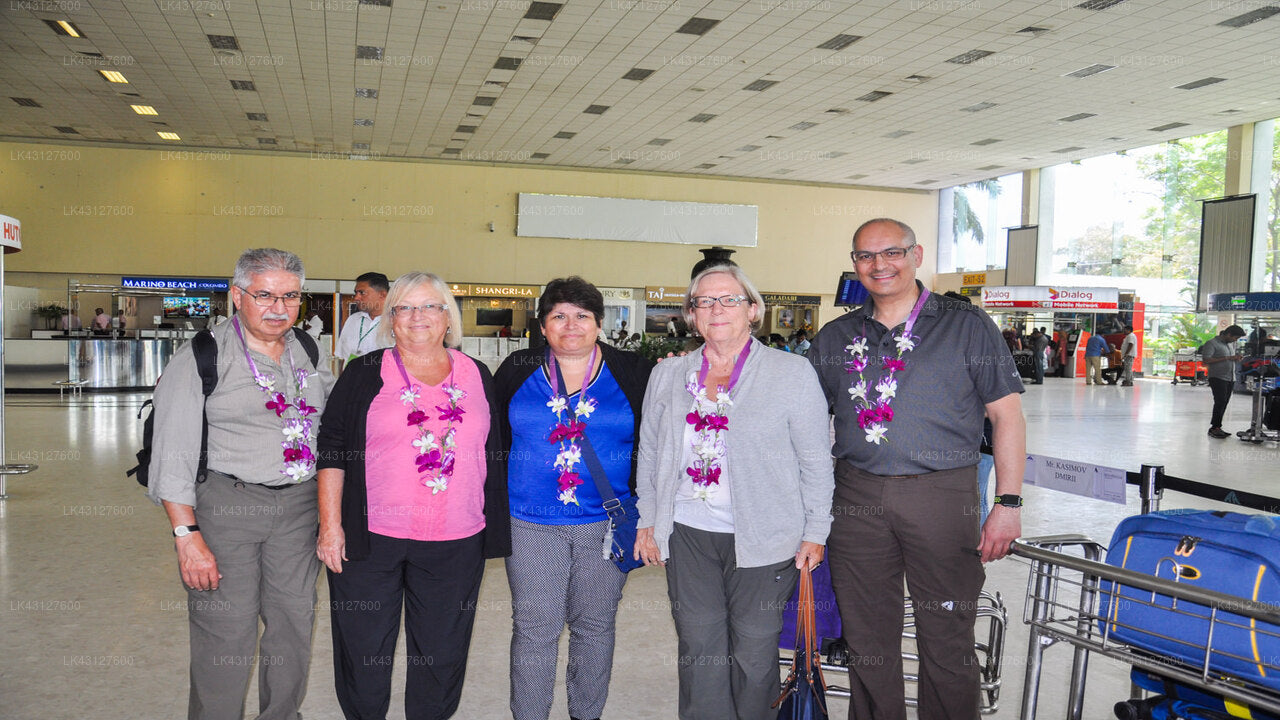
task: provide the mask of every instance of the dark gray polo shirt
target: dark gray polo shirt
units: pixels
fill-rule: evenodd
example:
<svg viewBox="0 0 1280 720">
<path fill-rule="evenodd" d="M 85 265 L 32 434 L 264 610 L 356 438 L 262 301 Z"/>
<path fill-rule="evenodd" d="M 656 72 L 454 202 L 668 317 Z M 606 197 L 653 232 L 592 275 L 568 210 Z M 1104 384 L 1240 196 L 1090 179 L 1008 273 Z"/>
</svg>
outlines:
<svg viewBox="0 0 1280 720">
<path fill-rule="evenodd" d="M 874 320 L 872 302 L 824 326 L 813 341 L 808 356 L 814 366 L 836 422 L 833 455 L 875 475 L 913 475 L 977 464 L 986 404 L 1024 389 L 1010 353 L 995 323 L 979 307 L 931 293 L 914 325 L 915 348 L 903 356 L 907 366 L 896 373 L 897 391 L 890 404 L 895 416 L 880 444 L 869 442 L 857 422 L 858 403 L 847 392 L 859 375 L 846 371 L 846 363 L 853 358 L 846 348 L 856 336 L 865 334 L 868 340 L 866 377 L 871 401 L 880 395 L 874 389 L 882 374 L 882 357 L 897 357 L 895 337 L 902 332 L 902 324 L 890 330 Z"/>
</svg>

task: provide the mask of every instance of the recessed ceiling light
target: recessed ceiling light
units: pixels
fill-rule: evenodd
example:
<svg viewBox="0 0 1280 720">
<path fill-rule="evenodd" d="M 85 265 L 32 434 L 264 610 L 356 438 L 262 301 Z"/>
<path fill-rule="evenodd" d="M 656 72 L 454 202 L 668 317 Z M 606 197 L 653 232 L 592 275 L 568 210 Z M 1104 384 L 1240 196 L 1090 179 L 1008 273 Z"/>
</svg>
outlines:
<svg viewBox="0 0 1280 720">
<path fill-rule="evenodd" d="M 384 48 L 378 46 L 356 45 L 355 58 L 358 60 L 382 61 L 384 53 Z"/>
<path fill-rule="evenodd" d="M 821 49 L 839 51 L 849 46 L 863 37 L 849 34 L 839 34 L 815 47 Z"/>
<path fill-rule="evenodd" d="M 884 137 L 887 138 L 894 139 L 903 137 L 907 135 L 913 134 L 914 131 L 904 130 L 898 130 L 885 134 Z"/>
<path fill-rule="evenodd" d="M 1074 122 L 1096 116 L 1096 114 L 1090 113 L 1079 113 L 1071 115 L 1065 117 L 1059 118 L 1058 122 Z"/>
<path fill-rule="evenodd" d="M 855 180 L 862 179 L 869 176 L 866 174 L 856 174 L 854 175 L 847 176 L 847 179 Z"/>
<path fill-rule="evenodd" d="M 647 145 L 654 146 L 663 146 L 671 142 L 671 139 L 663 138 L 654 138 L 647 143 Z"/>
<path fill-rule="evenodd" d="M 1098 11 L 1102 11 L 1124 2 L 1124 0 L 1087 0 L 1075 7 L 1082 9 Z"/>
<path fill-rule="evenodd" d="M 1187 126 L 1189 125 L 1189 123 L 1177 122 L 1173 122 L 1148 129 L 1155 132 L 1161 132 Z"/>
<path fill-rule="evenodd" d="M 914 158 L 903 161 L 902 164 L 917 164 L 925 162 L 927 158 Z"/>
<path fill-rule="evenodd" d="M 615 164 L 631 164 L 636 160 L 633 158 L 620 158 L 615 160 Z"/>
<path fill-rule="evenodd" d="M 848 108 L 832 108 L 825 111 L 826 113 L 837 114 L 846 114 L 850 112 Z"/>
<path fill-rule="evenodd" d="M 453 155 L 459 155 L 461 152 L 461 148 L 445 148 L 442 152 L 442 154 Z"/>
<path fill-rule="evenodd" d="M 261 145 L 278 145 L 276 138 L 258 137 L 257 142 Z"/>
<path fill-rule="evenodd" d="M 576 136 L 577 132 L 561 131 L 552 136 L 556 139 L 571 139 Z"/>
<path fill-rule="evenodd" d="M 247 91 L 256 92 L 256 85 L 253 81 L 247 80 L 230 80 L 230 83 L 233 89 L 243 91 Z"/>
<path fill-rule="evenodd" d="M 497 98 L 494 96 L 476 96 L 473 101 L 473 105 L 480 106 L 493 106 Z"/>
<path fill-rule="evenodd" d="M 622 79 L 636 81 L 642 81 L 646 79 L 656 71 L 651 69 L 635 68 L 631 68 L 627 73 L 622 76 Z"/>
<path fill-rule="evenodd" d="M 370 148 L 369 143 L 352 143 L 352 150 L 369 150 Z"/>
<path fill-rule="evenodd" d="M 472 134 L 476 132 L 479 126 L 473 125 L 457 125 L 455 132 L 465 134 Z"/>
<path fill-rule="evenodd" d="M 745 90 L 752 91 L 763 91 L 770 88 L 779 83 L 779 81 L 774 81 L 761 79 L 752 82 L 742 88 Z"/>
<path fill-rule="evenodd" d="M 392 0 L 359 0 L 358 4 L 362 5 L 384 7 L 392 7 Z"/>
<path fill-rule="evenodd" d="M 35 107 L 37 108 L 42 107 L 37 101 L 31 98 L 17 97 L 11 97 L 10 99 L 20 106 L 27 107 Z"/>
<path fill-rule="evenodd" d="M 359 98 L 374 99 L 378 99 L 378 89 L 374 88 L 355 88 L 355 96 Z"/>
<path fill-rule="evenodd" d="M 869 102 L 875 102 L 891 95 L 891 92 L 881 91 L 873 91 L 867 93 L 854 99 L 858 101 Z"/>
<path fill-rule="evenodd" d="M 177 141 L 181 139 L 179 135 L 175 133 L 167 131 L 157 131 L 157 135 L 162 139 L 166 140 Z"/>
<path fill-rule="evenodd" d="M 1093 64 L 1064 75 L 1064 77 L 1084 78 L 1114 69 L 1116 66 L 1101 64 Z"/>
<path fill-rule="evenodd" d="M 268 115 L 265 113 L 246 113 L 247 120 L 258 122 L 268 122 Z"/>
<path fill-rule="evenodd" d="M 972 142 L 971 145 L 980 146 L 990 145 L 995 143 L 1000 142 L 1000 139 L 991 138 L 987 138 L 979 141 Z"/>
<path fill-rule="evenodd" d="M 720 20 L 709 19 L 705 18 L 694 17 L 687 21 L 679 28 L 675 32 L 684 34 L 703 35 L 718 24 Z"/>
<path fill-rule="evenodd" d="M 961 111 L 970 112 L 979 112 L 997 106 L 997 103 L 987 102 L 982 102 L 961 109 Z"/>
<path fill-rule="evenodd" d="M 1225 81 L 1225 78 L 1213 77 L 1207 77 L 1202 79 L 1191 82 L 1181 85 L 1175 87 L 1175 89 L 1193 90 Z"/>
<path fill-rule="evenodd" d="M 531 159 L 545 159 L 549 158 L 549 153 L 543 152 L 537 152 L 530 155 Z"/>
<path fill-rule="evenodd" d="M 819 156 L 825 159 L 832 159 L 840 157 L 848 154 L 849 153 L 838 151 L 831 151 L 823 154 Z"/>
<path fill-rule="evenodd" d="M 500 56 L 493 66 L 494 69 L 507 70 L 518 70 L 522 62 L 522 58 L 514 57 L 502 57 Z"/>
<path fill-rule="evenodd" d="M 968 52 L 948 59 L 944 62 L 955 64 L 971 64 L 986 57 L 993 55 L 995 51 L 973 50 Z"/>
<path fill-rule="evenodd" d="M 706 123 L 718 116 L 714 114 L 701 113 L 694 116 L 689 119 L 689 122 Z"/>
<path fill-rule="evenodd" d="M 98 70 L 99 74 L 107 81 L 112 83 L 127 84 L 128 81 L 123 74 L 117 71 L 105 70 Z"/>
<path fill-rule="evenodd" d="M 903 79 L 908 82 L 919 83 L 927 82 L 933 78 L 930 76 L 925 76 L 917 74 L 912 74 Z"/>
<path fill-rule="evenodd" d="M 367 118 L 358 118 L 353 121 L 353 126 L 370 127 L 374 125 L 374 120 Z"/>
<path fill-rule="evenodd" d="M 154 107 L 147 105 L 139 105 L 135 104 L 130 106 L 134 112 L 140 115 L 152 116 L 156 116 L 159 114 Z"/>
<path fill-rule="evenodd" d="M 761 149 L 762 146 L 752 144 L 748 144 L 743 146 L 736 149 L 737 152 L 753 152 Z"/>
<path fill-rule="evenodd" d="M 934 184 L 939 181 L 934 179 L 925 180 L 916 182 L 915 184 L 920 185 L 927 185 Z"/>
<path fill-rule="evenodd" d="M 1228 27 L 1239 28 L 1268 18 L 1280 13 L 1280 7 L 1274 6 L 1265 6 L 1241 15 L 1219 22 L 1218 25 Z"/>
<path fill-rule="evenodd" d="M 1050 31 L 1050 28 L 1035 26 L 1028 26 L 1016 32 L 1031 34 L 1036 36 Z"/>
<path fill-rule="evenodd" d="M 534 1 L 529 6 L 523 18 L 527 19 L 552 21 L 564 4 Z"/>
<path fill-rule="evenodd" d="M 1062 148 L 1051 151 L 1058 154 L 1063 154 L 1067 153 L 1076 152 L 1085 149 L 1080 146 L 1070 146 L 1068 147 Z"/>
<path fill-rule="evenodd" d="M 56 34 L 69 37 L 78 38 L 85 38 L 84 33 L 73 23 L 63 20 L 56 20 L 45 19 L 44 21 Z"/>
<path fill-rule="evenodd" d="M 585 114 L 591 114 L 602 115 L 611 107 L 597 104 L 591 104 L 582 112 Z"/>
<path fill-rule="evenodd" d="M 717 163 L 704 163 L 696 166 L 695 165 L 695 169 L 709 169 L 717 166 Z"/>
<path fill-rule="evenodd" d="M 806 130 L 811 128 L 817 126 L 818 123 L 804 121 L 795 124 L 789 127 L 788 129 L 800 131 Z"/>
<path fill-rule="evenodd" d="M 58 132 L 66 134 L 79 134 L 79 131 L 73 127 L 69 126 L 55 126 L 55 128 Z"/>
<path fill-rule="evenodd" d="M 996 164 L 991 164 L 993 165 L 988 165 L 977 168 L 977 170 L 984 171 L 988 171 L 996 169 L 1003 167 L 1002 165 Z"/>
<path fill-rule="evenodd" d="M 212 48 L 226 50 L 239 50 L 241 49 L 235 36 L 225 35 L 220 35 L 208 34 L 207 36 Z"/>
</svg>

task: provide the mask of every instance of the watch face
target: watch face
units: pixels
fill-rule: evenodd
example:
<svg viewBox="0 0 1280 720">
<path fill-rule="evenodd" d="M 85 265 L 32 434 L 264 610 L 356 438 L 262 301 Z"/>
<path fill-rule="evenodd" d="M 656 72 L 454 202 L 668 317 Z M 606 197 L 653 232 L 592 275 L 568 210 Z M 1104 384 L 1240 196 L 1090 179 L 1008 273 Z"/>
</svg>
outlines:
<svg viewBox="0 0 1280 720">
<path fill-rule="evenodd" d="M 191 529 L 187 526 L 179 526 L 174 529 L 173 533 L 175 537 L 183 537 L 188 535 L 191 533 Z"/>
</svg>

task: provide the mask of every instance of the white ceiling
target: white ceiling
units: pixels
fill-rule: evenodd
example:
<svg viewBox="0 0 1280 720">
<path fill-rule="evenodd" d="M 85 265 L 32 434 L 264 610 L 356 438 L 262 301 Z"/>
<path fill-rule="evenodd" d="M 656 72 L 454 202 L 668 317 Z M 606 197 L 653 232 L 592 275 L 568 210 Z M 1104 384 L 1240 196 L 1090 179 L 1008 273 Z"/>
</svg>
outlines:
<svg viewBox="0 0 1280 720">
<path fill-rule="evenodd" d="M 275 151 L 582 167 L 932 189 L 1280 116 L 1280 3 L 1251 0 L 861 0 L 568 0 L 562 6 L 525 0 L 266 0 L 10 0 L 0 7 L 0 80 L 9 98 L 30 98 L 39 108 L 0 96 L 0 139 Z M 703 35 L 677 32 L 692 17 L 719 21 Z M 60 36 L 45 21 L 69 20 L 85 37 Z M 818 48 L 839 34 L 862 38 L 838 51 Z M 239 50 L 215 50 L 209 35 L 234 36 Z M 1067 74 L 1099 63 L 1115 68 L 1080 79 Z M 1248 13 L 1266 17 L 1239 28 L 1219 24 Z M 382 49 L 382 59 L 357 59 L 357 45 Z M 119 70 L 129 84 L 107 83 L 97 70 Z M 993 53 L 968 64 L 947 61 L 973 51 Z M 641 81 L 622 78 L 634 67 L 654 71 Z M 130 104 L 151 105 L 159 116 L 137 116 Z M 1206 78 L 1224 79 L 1198 89 L 1176 88 Z M 778 83 L 759 92 L 743 88 L 760 79 Z M 252 81 L 255 90 L 233 90 L 232 81 Z M 555 13 L 550 21 L 525 17 L 541 10 Z M 357 97 L 359 88 L 376 90 L 377 98 Z M 156 131 L 174 132 L 179 141 L 161 140 Z"/>
</svg>

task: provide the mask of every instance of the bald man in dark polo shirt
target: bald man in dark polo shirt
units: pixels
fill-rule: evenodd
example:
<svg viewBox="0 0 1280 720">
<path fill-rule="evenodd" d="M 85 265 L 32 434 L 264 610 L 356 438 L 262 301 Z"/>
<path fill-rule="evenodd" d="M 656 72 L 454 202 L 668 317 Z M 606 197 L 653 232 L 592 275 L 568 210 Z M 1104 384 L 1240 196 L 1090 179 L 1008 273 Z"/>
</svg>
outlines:
<svg viewBox="0 0 1280 720">
<path fill-rule="evenodd" d="M 914 276 L 925 255 L 910 226 L 883 217 L 863 224 L 854 234 L 852 256 L 858 277 L 871 295 L 866 305 L 822 327 L 809 352 L 835 418 L 836 486 L 828 554 L 845 636 L 851 647 L 851 719 L 905 720 L 901 643 L 904 575 L 913 602 L 920 655 L 919 720 L 979 717 L 979 676 L 973 641 L 977 599 L 986 577 L 981 563 L 1002 559 L 1021 530 L 1020 492 L 1025 453 L 1025 427 L 1019 394 L 1024 390 L 1010 353 L 994 322 L 978 308 L 927 292 Z M 981 528 L 976 473 L 984 412 L 993 422 L 997 503 Z"/>
</svg>

